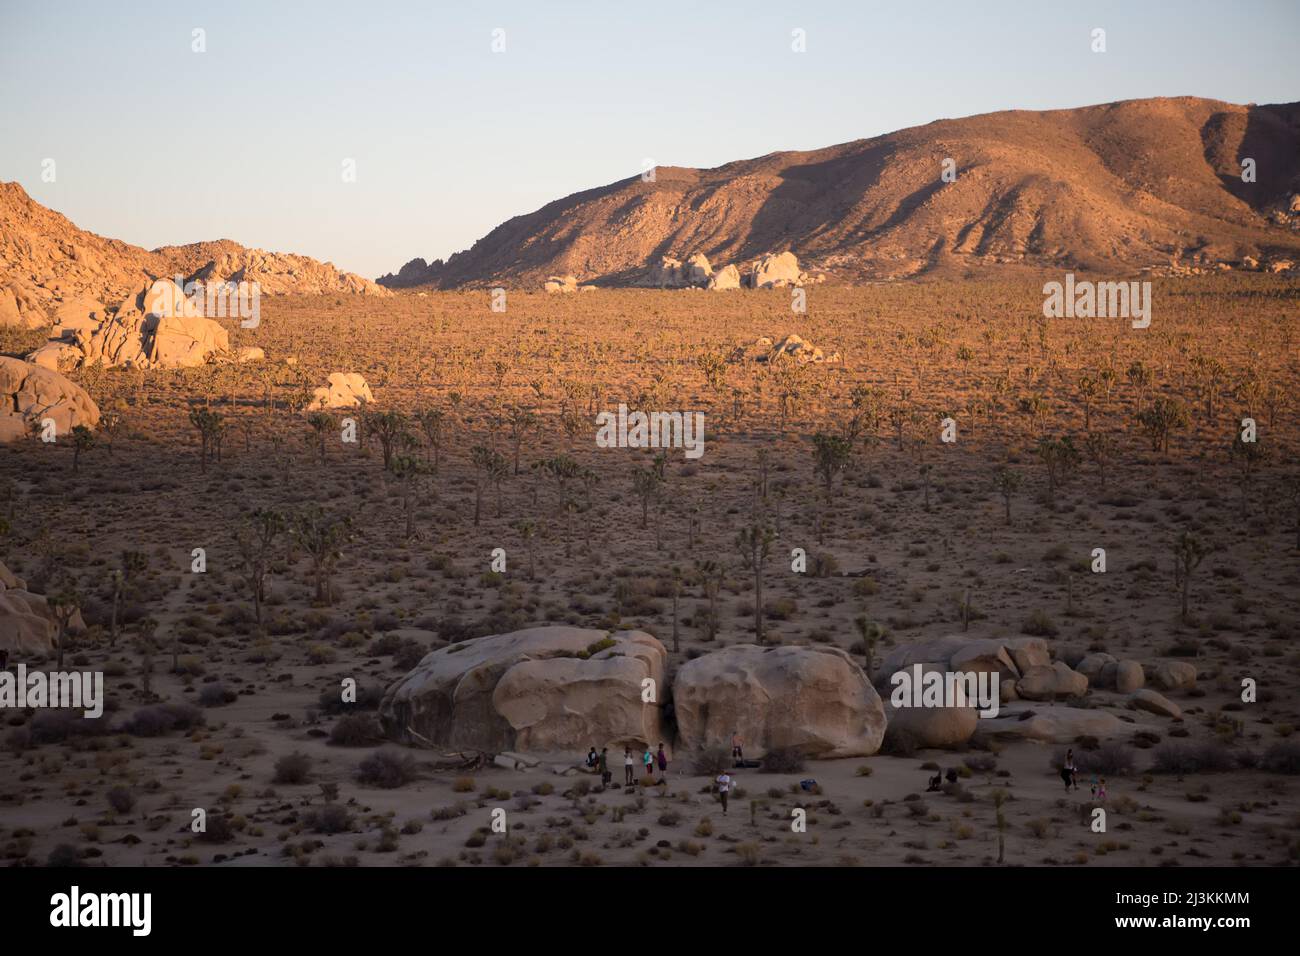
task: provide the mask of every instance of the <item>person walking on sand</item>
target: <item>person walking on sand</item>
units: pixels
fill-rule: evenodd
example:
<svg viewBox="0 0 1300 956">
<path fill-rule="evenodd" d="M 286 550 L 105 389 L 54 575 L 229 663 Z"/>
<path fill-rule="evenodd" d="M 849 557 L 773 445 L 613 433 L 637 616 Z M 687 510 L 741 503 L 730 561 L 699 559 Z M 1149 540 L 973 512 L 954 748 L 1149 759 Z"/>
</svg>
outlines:
<svg viewBox="0 0 1300 956">
<path fill-rule="evenodd" d="M 729 794 L 733 785 L 733 778 L 724 770 L 716 779 L 716 782 L 720 796 L 723 815 L 727 814 Z"/>
<path fill-rule="evenodd" d="M 631 786 L 635 783 L 634 774 L 634 759 L 630 747 L 625 747 L 625 756 L 624 760 L 625 770 L 625 785 Z"/>
<path fill-rule="evenodd" d="M 658 746 L 657 759 L 658 768 L 662 779 L 666 778 L 666 774 L 668 762 L 662 741 Z"/>
<path fill-rule="evenodd" d="M 644 752 L 642 758 L 647 782 L 651 781 L 653 777 L 654 763 L 654 757 L 647 743 L 647 748 Z"/>
<path fill-rule="evenodd" d="M 731 740 L 732 751 L 732 755 L 735 766 L 739 766 L 743 760 L 743 742 L 738 730 L 733 732 Z"/>
</svg>

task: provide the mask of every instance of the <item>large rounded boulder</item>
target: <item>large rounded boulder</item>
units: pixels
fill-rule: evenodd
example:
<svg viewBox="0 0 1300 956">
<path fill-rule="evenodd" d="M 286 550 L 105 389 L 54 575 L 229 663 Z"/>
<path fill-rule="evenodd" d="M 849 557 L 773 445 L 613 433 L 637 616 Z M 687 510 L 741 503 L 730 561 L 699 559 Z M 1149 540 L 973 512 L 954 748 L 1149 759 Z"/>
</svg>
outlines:
<svg viewBox="0 0 1300 956">
<path fill-rule="evenodd" d="M 85 391 L 58 372 L 14 358 L 0 356 L 0 442 L 17 440 L 27 436 L 30 425 L 49 419 L 53 421 L 56 436 L 67 436 L 76 425 L 83 425 L 93 428 L 99 420 L 99 409 Z"/>
<path fill-rule="evenodd" d="M 826 647 L 734 645 L 687 662 L 678 670 L 673 685 L 673 701 L 677 724 L 679 750 L 698 751 L 714 746 L 727 746 L 734 732 L 744 739 L 746 753 L 758 756 L 773 749 L 796 749 L 809 757 L 831 758 L 872 755 L 879 750 L 887 723 L 881 699 L 860 667 L 842 650 Z"/>
<path fill-rule="evenodd" d="M 667 652 L 658 640 L 642 631 L 608 631 L 557 626 L 540 627 L 467 641 L 431 652 L 406 676 L 387 689 L 379 711 L 385 732 L 395 739 L 450 749 L 473 749 L 493 753 L 505 751 L 544 752 L 584 751 L 589 747 L 657 744 L 662 738 L 660 719 Z"/>
</svg>

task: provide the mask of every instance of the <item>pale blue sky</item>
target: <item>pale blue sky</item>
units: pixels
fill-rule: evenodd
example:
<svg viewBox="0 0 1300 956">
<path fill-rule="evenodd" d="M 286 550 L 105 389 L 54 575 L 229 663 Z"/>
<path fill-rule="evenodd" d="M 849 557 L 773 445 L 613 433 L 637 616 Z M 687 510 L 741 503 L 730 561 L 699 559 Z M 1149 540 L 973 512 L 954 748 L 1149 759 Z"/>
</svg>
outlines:
<svg viewBox="0 0 1300 956">
<path fill-rule="evenodd" d="M 689 4 L 622 2 L 230 2 L 87 2 L 0 0 L 0 174 L 86 229 L 148 247 L 218 238 L 312 256 L 373 278 L 415 257 L 438 258 L 466 247 L 500 222 L 570 193 L 638 174 L 646 157 L 664 165 L 712 166 L 777 150 L 815 148 L 931 121 L 1010 108 L 1060 108 L 1155 95 L 1199 95 L 1241 103 L 1300 100 L 1300 2 L 1293 0 L 1054 2 L 763 2 L 759 0 Z M 1108 52 L 1092 54 L 1089 33 L 1106 28 Z M 791 30 L 806 30 L 807 53 L 791 52 Z M 57 182 L 41 182 L 41 161 L 56 159 Z M 190 51 L 195 27 L 206 29 L 206 53 Z M 356 183 L 342 182 L 343 159 L 356 159 Z M 492 30 L 505 29 L 506 52 L 491 52 Z"/>
</svg>

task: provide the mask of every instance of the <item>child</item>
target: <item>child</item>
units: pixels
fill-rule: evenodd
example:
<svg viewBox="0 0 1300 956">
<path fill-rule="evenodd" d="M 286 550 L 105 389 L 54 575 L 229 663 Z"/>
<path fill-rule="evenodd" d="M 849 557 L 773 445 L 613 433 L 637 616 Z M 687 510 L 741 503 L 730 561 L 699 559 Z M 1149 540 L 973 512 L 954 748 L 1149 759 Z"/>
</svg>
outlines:
<svg viewBox="0 0 1300 956">
<path fill-rule="evenodd" d="M 1090 789 L 1092 798 L 1095 800 L 1097 796 L 1098 784 L 1098 778 L 1094 775 L 1091 780 L 1091 784 Z"/>
<path fill-rule="evenodd" d="M 1104 778 L 1101 778 L 1097 794 L 1098 799 L 1103 803 L 1106 799 L 1106 786 Z"/>
<path fill-rule="evenodd" d="M 653 777 L 654 758 L 647 744 L 647 748 L 643 755 L 643 763 L 647 782 L 651 781 Z"/>
</svg>

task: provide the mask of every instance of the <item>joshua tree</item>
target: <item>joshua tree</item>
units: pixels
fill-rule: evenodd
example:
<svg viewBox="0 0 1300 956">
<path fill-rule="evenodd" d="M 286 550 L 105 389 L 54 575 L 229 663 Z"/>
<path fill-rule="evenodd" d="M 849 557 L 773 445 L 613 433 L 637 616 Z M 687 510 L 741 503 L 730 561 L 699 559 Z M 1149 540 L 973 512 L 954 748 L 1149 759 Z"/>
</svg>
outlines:
<svg viewBox="0 0 1300 956">
<path fill-rule="evenodd" d="M 113 570 L 111 578 L 113 589 L 112 607 L 110 625 L 110 647 L 115 643 L 119 633 L 118 622 L 119 601 L 124 594 L 129 594 L 135 579 L 147 568 L 148 562 L 147 556 L 142 552 L 127 550 L 121 553 L 121 568 Z"/>
<path fill-rule="evenodd" d="M 993 478 L 995 489 L 1004 497 L 1006 524 L 1011 524 L 1011 499 L 1022 483 L 1022 477 L 1020 473 L 1005 466 L 1000 466 L 995 470 Z"/>
<path fill-rule="evenodd" d="M 396 410 L 391 410 L 381 413 L 363 413 L 367 432 L 379 440 L 382 450 L 383 466 L 386 471 L 391 470 L 393 456 L 407 433 L 407 420 L 404 414 Z"/>
<path fill-rule="evenodd" d="M 1049 506 L 1054 505 L 1057 487 L 1066 482 L 1080 461 L 1080 456 L 1070 437 L 1066 436 L 1060 439 L 1052 438 L 1044 438 L 1040 440 L 1037 450 L 1047 470 L 1048 480 L 1047 499 Z"/>
<path fill-rule="evenodd" d="M 1114 450 L 1114 441 L 1106 434 L 1089 432 L 1083 439 L 1083 454 L 1097 466 L 1101 485 L 1105 488 L 1107 477 L 1106 464 L 1113 458 Z"/>
<path fill-rule="evenodd" d="M 995 808 L 996 817 L 995 817 L 998 836 L 998 850 L 997 863 L 1001 865 L 1004 861 L 1004 838 L 1007 827 L 1003 806 L 1007 798 L 1007 792 L 999 787 L 993 791 L 991 795 Z"/>
<path fill-rule="evenodd" d="M 1142 409 L 1145 399 L 1145 395 L 1152 382 L 1152 377 L 1150 372 L 1141 361 L 1134 360 L 1129 367 L 1126 373 L 1126 377 L 1135 390 L 1136 409 L 1139 413 Z"/>
<path fill-rule="evenodd" d="M 471 460 L 476 471 L 474 525 L 479 525 L 483 492 L 489 484 L 495 485 L 497 492 L 497 510 L 500 514 L 500 484 L 508 473 L 508 466 L 503 456 L 498 452 L 485 446 L 478 445 L 471 448 Z"/>
<path fill-rule="evenodd" d="M 285 517 L 279 512 L 272 509 L 260 508 L 246 516 L 235 534 L 236 545 L 241 559 L 243 579 L 252 596 L 256 623 L 260 629 L 262 622 L 262 607 L 265 597 L 265 582 L 271 567 L 273 546 L 276 539 L 286 529 Z"/>
<path fill-rule="evenodd" d="M 71 619 L 77 614 L 84 600 L 82 594 L 71 579 L 65 579 L 56 590 L 48 595 L 48 605 L 55 618 L 56 624 L 56 668 L 62 671 L 68 636 L 68 630 Z"/>
<path fill-rule="evenodd" d="M 1172 430 L 1185 427 L 1188 423 L 1188 417 L 1185 409 L 1181 403 L 1175 399 L 1159 397 L 1153 401 L 1150 407 L 1139 412 L 1137 417 L 1152 442 L 1152 450 L 1167 453 L 1169 445 L 1169 435 Z"/>
<path fill-rule="evenodd" d="M 1295 527 L 1296 539 L 1296 549 L 1300 552 L 1300 473 L 1290 475 L 1286 480 L 1285 491 L 1290 503 Z"/>
<path fill-rule="evenodd" d="M 153 661 L 153 656 L 156 650 L 155 635 L 159 623 L 154 618 L 144 618 L 138 624 L 137 648 L 140 653 L 142 694 L 146 699 L 152 696 L 151 684 L 154 666 Z"/>
<path fill-rule="evenodd" d="M 772 529 L 759 517 L 751 524 L 742 529 L 736 536 L 735 543 L 741 557 L 743 567 L 754 574 L 755 595 L 754 602 L 755 629 L 757 641 L 760 645 L 764 643 L 763 616 L 763 577 L 764 565 L 770 554 L 775 535 Z"/>
<path fill-rule="evenodd" d="M 712 560 L 697 560 L 694 564 L 696 575 L 701 585 L 708 603 L 708 608 L 705 626 L 705 640 L 712 641 L 716 638 L 719 620 L 717 609 L 717 601 L 725 571 L 720 563 Z"/>
<path fill-rule="evenodd" d="M 1100 388 L 1098 380 L 1089 375 L 1083 375 L 1078 379 L 1077 387 L 1083 403 L 1085 418 L 1085 431 L 1091 431 L 1091 410 Z"/>
<path fill-rule="evenodd" d="M 85 452 L 90 450 L 95 444 L 95 435 L 87 426 L 78 424 L 72 428 L 73 449 L 73 465 L 72 469 L 74 474 L 78 473 L 80 456 Z"/>
<path fill-rule="evenodd" d="M 680 566 L 674 565 L 670 569 L 672 594 L 672 640 L 674 653 L 680 653 L 679 632 L 679 617 L 678 610 L 682 584 L 682 574 Z"/>
<path fill-rule="evenodd" d="M 647 527 L 650 505 L 658 501 L 664 482 L 663 468 L 660 460 L 662 456 L 656 456 L 655 463 L 645 469 L 636 469 L 633 473 L 633 484 L 634 490 L 641 502 L 642 518 L 641 528 Z"/>
<path fill-rule="evenodd" d="M 206 466 L 209 454 L 219 447 L 218 435 L 221 429 L 221 416 L 204 408 L 196 407 L 190 410 L 189 417 L 190 423 L 199 431 L 201 442 L 201 472 L 206 472 Z"/>
<path fill-rule="evenodd" d="M 414 503 L 419 485 L 425 470 L 425 464 L 413 455 L 401 454 L 393 457 L 391 464 L 392 473 L 397 479 L 401 488 L 403 512 L 405 523 L 405 540 L 410 541 L 414 536 Z"/>
<path fill-rule="evenodd" d="M 518 519 L 512 526 L 523 540 L 528 556 L 528 580 L 533 580 L 535 576 L 534 549 L 533 541 L 537 534 L 538 528 L 536 522 L 530 519 Z"/>
<path fill-rule="evenodd" d="M 1195 535 L 1187 531 L 1183 531 L 1177 537 L 1174 544 L 1175 585 L 1181 590 L 1181 619 L 1186 624 L 1188 616 L 1191 574 L 1214 548 L 1205 544 Z"/>
<path fill-rule="evenodd" d="M 342 545 L 350 538 L 352 522 L 350 517 L 326 511 L 317 504 L 311 504 L 293 515 L 291 530 L 293 539 L 311 559 L 315 588 L 315 598 L 317 602 L 329 605 L 333 603 L 332 573 L 342 553 Z"/>
<path fill-rule="evenodd" d="M 104 413 L 97 427 L 100 433 L 104 437 L 109 456 L 112 457 L 114 446 L 120 434 L 125 431 L 126 425 L 125 417 L 115 407 Z"/>
<path fill-rule="evenodd" d="M 1235 434 L 1231 449 L 1231 456 L 1239 472 L 1243 516 L 1249 514 L 1249 487 L 1258 464 L 1266 457 L 1265 448 L 1259 441 L 1245 441 L 1239 431 Z"/>
<path fill-rule="evenodd" d="M 513 456 L 513 473 L 517 475 L 520 471 L 520 461 L 521 445 L 528 435 L 536 431 L 539 424 L 536 414 L 529 409 L 515 404 L 510 409 L 507 416 L 507 421 Z"/>
<path fill-rule="evenodd" d="M 324 465 L 326 461 L 326 435 L 336 427 L 336 418 L 331 414 L 324 411 L 315 411 L 308 415 L 307 422 L 314 434 L 315 442 L 317 446 L 320 463 Z"/>
<path fill-rule="evenodd" d="M 870 619 L 865 615 L 858 615 L 854 622 L 862 640 L 864 657 L 864 670 L 870 682 L 873 673 L 874 655 L 876 644 L 883 635 L 883 629 L 880 624 Z"/>
<path fill-rule="evenodd" d="M 445 418 L 445 413 L 440 409 L 434 408 L 417 412 L 416 419 L 425 436 L 426 442 L 432 453 L 432 466 L 435 473 L 439 470 L 440 462 L 440 456 Z"/>
</svg>

